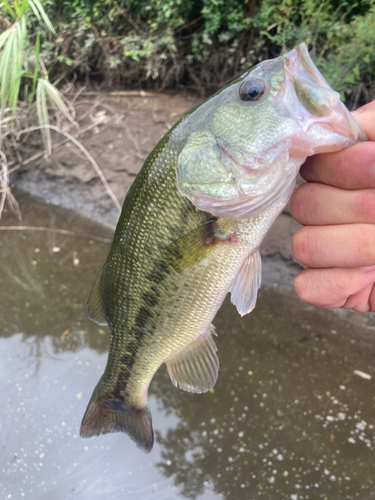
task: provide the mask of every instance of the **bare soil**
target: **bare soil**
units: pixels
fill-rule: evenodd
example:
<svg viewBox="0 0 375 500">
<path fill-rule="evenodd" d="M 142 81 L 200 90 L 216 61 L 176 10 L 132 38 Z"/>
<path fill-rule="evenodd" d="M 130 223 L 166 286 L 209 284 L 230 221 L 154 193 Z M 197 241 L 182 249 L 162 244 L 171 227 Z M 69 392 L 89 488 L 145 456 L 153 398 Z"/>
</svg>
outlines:
<svg viewBox="0 0 375 500">
<path fill-rule="evenodd" d="M 77 116 L 84 117 L 80 122 L 81 127 L 90 129 L 80 136 L 79 140 L 92 156 L 104 174 L 111 188 L 121 204 L 129 188 L 147 156 L 159 140 L 180 117 L 200 102 L 189 94 L 162 93 L 119 92 L 112 94 L 81 95 L 80 103 L 76 104 Z M 119 213 L 88 159 L 74 144 L 68 142 L 54 149 L 48 160 L 42 157 L 19 168 L 12 174 L 11 181 L 14 186 L 44 199 L 49 203 L 71 209 L 95 221 L 115 229 Z M 291 251 L 291 236 L 299 226 L 286 211 L 278 218 L 262 245 L 261 252 L 267 262 L 262 278 L 265 283 L 291 286 L 293 278 L 301 268 L 293 259 Z M 42 150 L 39 141 L 35 139 L 35 144 L 31 145 L 29 140 L 22 150 L 23 161 Z M 63 138 L 54 132 L 54 144 Z"/>
</svg>

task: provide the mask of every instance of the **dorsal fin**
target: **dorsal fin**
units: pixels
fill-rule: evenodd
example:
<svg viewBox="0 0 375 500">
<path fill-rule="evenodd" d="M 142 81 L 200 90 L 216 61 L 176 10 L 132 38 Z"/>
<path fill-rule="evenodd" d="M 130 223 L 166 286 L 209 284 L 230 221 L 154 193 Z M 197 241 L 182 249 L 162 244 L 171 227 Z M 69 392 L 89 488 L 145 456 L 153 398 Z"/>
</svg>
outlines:
<svg viewBox="0 0 375 500">
<path fill-rule="evenodd" d="M 168 358 L 166 362 L 169 374 L 173 383 L 186 391 L 200 393 L 209 391 L 215 384 L 217 379 L 219 366 L 219 361 L 216 353 L 217 349 L 211 334 L 216 334 L 212 324 L 206 334 L 201 336 L 190 344 L 182 351 Z"/>
<path fill-rule="evenodd" d="M 88 317 L 95 322 L 103 326 L 108 324 L 106 320 L 103 306 L 103 289 L 102 291 L 103 283 L 103 279 L 105 267 L 104 265 L 101 271 L 98 276 L 92 289 L 86 306 L 86 312 Z"/>
</svg>

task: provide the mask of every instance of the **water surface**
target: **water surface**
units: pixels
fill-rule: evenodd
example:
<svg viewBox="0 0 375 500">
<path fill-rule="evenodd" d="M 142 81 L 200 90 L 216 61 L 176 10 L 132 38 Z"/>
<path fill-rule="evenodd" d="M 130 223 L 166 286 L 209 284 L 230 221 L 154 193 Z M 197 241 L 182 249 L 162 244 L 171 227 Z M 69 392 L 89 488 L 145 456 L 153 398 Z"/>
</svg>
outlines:
<svg viewBox="0 0 375 500">
<path fill-rule="evenodd" d="M 109 340 L 108 329 L 91 322 L 85 317 L 84 309 L 88 294 L 109 250 L 109 244 L 92 238 L 112 238 L 111 232 L 68 211 L 59 210 L 24 196 L 20 199 L 25 225 L 65 229 L 77 233 L 76 237 L 46 232 L 0 231 L 0 471 L 0 498 L 57 500 L 76 499 L 167 499 L 248 500 L 262 498 L 269 500 L 290 499 L 375 499 L 375 331 L 362 325 L 361 315 L 350 321 L 330 312 L 316 309 L 300 302 L 292 294 L 273 288 L 262 288 L 255 312 L 242 319 L 227 300 L 215 319 L 220 367 L 218 382 L 211 393 L 196 396 L 174 388 L 163 366 L 157 373 L 150 388 L 150 404 L 156 437 L 155 447 L 150 455 L 143 454 L 126 435 L 116 433 L 82 441 L 79 436 L 79 425 L 92 391 L 105 367 Z M 17 225 L 7 212 L 1 222 L 5 225 Z"/>
</svg>

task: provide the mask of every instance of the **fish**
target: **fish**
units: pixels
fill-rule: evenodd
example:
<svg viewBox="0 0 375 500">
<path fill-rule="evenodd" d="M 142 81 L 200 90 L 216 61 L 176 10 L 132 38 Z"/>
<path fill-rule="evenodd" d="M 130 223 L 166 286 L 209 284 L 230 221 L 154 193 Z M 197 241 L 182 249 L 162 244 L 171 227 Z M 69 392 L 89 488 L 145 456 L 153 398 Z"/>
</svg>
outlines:
<svg viewBox="0 0 375 500">
<path fill-rule="evenodd" d="M 228 293 L 241 316 L 254 309 L 261 280 L 261 261 L 259 247 L 265 235 L 290 198 L 299 169 L 306 157 L 316 153 L 337 151 L 367 138 L 340 99 L 340 95 L 329 86 L 311 59 L 306 44 L 301 44 L 280 57 L 262 62 L 220 90 L 177 122 L 160 141 L 149 155 L 126 196 L 108 257 L 92 289 L 86 308 L 89 318 L 101 325 L 108 325 L 110 330 L 110 347 L 105 370 L 94 390 L 81 423 L 80 435 L 85 438 L 113 432 L 125 432 L 146 454 L 152 450 L 154 440 L 151 415 L 147 402 L 148 387 L 156 371 L 164 362 L 174 386 L 190 392 L 205 393 L 213 387 L 218 377 L 219 363 L 214 337 L 216 333 L 212 321 Z"/>
</svg>

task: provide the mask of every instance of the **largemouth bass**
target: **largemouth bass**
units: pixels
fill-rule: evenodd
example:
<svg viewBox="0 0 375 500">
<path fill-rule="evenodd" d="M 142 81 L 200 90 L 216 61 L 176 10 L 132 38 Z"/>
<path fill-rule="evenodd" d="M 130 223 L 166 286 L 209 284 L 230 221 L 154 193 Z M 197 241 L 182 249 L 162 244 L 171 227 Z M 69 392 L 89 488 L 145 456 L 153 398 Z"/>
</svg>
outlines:
<svg viewBox="0 0 375 500">
<path fill-rule="evenodd" d="M 241 316 L 254 309 L 261 278 L 260 243 L 291 195 L 299 168 L 307 156 L 315 153 L 336 151 L 366 138 L 335 92 L 330 88 L 311 60 L 306 46 L 303 44 L 284 55 L 261 63 L 221 90 L 185 116 L 164 136 L 145 161 L 125 200 L 109 255 L 91 292 L 87 307 L 88 316 L 101 325 L 108 324 L 111 334 L 108 360 L 104 373 L 94 391 L 81 424 L 81 436 L 86 437 L 120 431 L 127 433 L 143 451 L 150 452 L 153 445 L 153 432 L 147 397 L 149 384 L 161 364 L 166 363 L 172 382 L 184 390 L 201 393 L 212 389 L 218 376 L 219 362 L 213 337 L 215 331 L 212 322 L 228 291 Z"/>
</svg>

